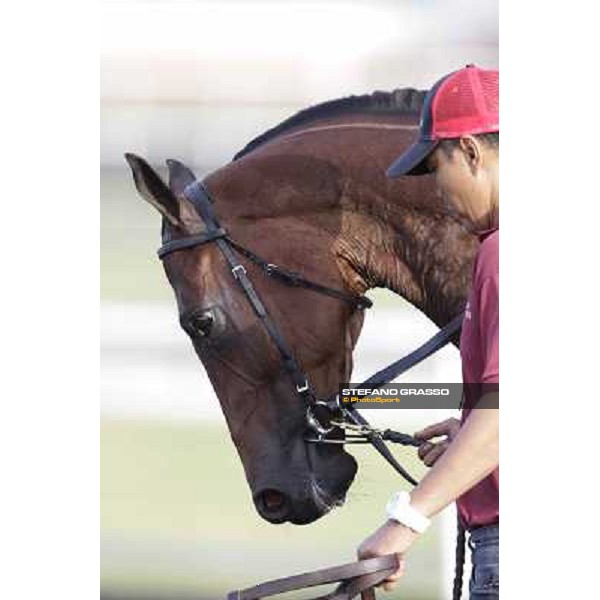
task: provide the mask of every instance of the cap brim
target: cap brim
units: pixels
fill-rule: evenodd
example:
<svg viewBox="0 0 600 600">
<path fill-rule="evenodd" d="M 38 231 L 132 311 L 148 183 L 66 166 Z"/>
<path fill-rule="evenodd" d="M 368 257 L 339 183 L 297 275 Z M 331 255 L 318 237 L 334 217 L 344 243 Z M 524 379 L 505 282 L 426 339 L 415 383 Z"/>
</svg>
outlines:
<svg viewBox="0 0 600 600">
<path fill-rule="evenodd" d="M 437 146 L 439 142 L 438 140 L 424 140 L 416 142 L 412 145 L 399 157 L 393 162 L 387 170 L 387 176 L 391 178 L 406 175 L 422 175 L 429 172 L 425 160 Z"/>
</svg>

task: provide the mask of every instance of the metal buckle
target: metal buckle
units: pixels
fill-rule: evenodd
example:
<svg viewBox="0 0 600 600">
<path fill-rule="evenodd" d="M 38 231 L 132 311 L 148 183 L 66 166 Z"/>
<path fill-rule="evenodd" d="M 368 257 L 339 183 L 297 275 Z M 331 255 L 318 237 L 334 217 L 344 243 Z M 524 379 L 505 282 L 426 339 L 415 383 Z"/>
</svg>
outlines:
<svg viewBox="0 0 600 600">
<path fill-rule="evenodd" d="M 302 386 L 298 385 L 296 385 L 296 389 L 298 393 L 302 393 L 306 392 L 309 388 L 309 384 L 307 379 L 305 379 L 304 383 Z"/>
<path fill-rule="evenodd" d="M 231 269 L 231 271 L 233 275 L 236 279 L 239 279 L 240 276 L 238 275 L 236 271 L 239 269 L 245 276 L 246 274 L 246 270 L 244 266 L 240 264 L 241 265 L 237 265 Z"/>
</svg>

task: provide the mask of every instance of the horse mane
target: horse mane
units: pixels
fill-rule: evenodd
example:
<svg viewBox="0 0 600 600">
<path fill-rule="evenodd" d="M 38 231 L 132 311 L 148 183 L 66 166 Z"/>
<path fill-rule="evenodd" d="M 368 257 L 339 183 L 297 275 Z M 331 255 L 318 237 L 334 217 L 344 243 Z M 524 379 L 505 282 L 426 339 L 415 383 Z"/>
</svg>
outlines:
<svg viewBox="0 0 600 600">
<path fill-rule="evenodd" d="M 321 103 L 302 110 L 252 140 L 233 157 L 234 161 L 244 156 L 263 144 L 291 129 L 321 119 L 357 113 L 362 114 L 409 115 L 420 114 L 421 109 L 426 92 L 410 88 L 402 88 L 390 92 L 376 91 L 372 93 L 358 96 L 354 95 Z"/>
</svg>

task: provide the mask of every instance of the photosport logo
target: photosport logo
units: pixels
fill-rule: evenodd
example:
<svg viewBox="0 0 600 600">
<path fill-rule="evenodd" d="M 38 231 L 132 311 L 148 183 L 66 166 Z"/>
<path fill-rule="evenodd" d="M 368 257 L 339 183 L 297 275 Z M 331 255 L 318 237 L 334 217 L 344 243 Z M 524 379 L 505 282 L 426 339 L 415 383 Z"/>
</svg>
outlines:
<svg viewBox="0 0 600 600">
<path fill-rule="evenodd" d="M 460 408 L 463 394 L 463 385 L 458 383 L 448 384 L 399 384 L 395 383 L 371 388 L 367 387 L 358 387 L 362 384 L 347 383 L 340 386 L 339 393 L 339 401 L 342 406 L 352 405 L 358 408 L 400 408 L 404 409 L 427 408 L 456 408 Z"/>
</svg>

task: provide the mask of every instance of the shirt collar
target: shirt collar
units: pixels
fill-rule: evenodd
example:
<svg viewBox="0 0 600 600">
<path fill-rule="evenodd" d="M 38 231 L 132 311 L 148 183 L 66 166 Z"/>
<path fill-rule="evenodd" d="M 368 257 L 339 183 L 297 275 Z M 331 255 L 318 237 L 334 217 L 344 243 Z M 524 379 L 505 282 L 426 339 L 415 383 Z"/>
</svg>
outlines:
<svg viewBox="0 0 600 600">
<path fill-rule="evenodd" d="M 480 242 L 482 242 L 490 235 L 497 231 L 498 231 L 499 227 L 497 226 L 490 229 L 480 231 L 476 233 L 477 236 Z"/>
</svg>

